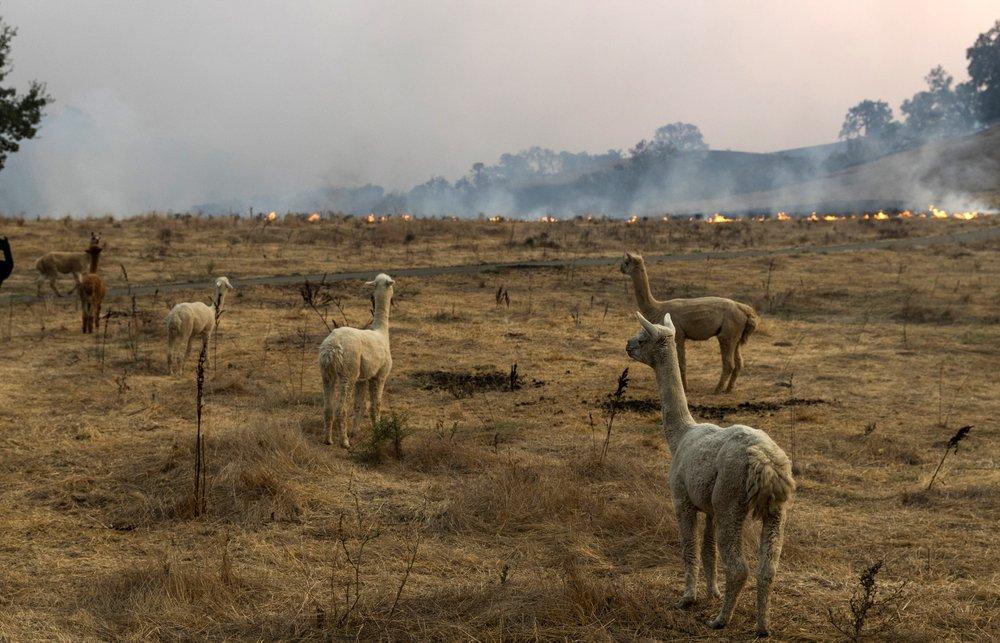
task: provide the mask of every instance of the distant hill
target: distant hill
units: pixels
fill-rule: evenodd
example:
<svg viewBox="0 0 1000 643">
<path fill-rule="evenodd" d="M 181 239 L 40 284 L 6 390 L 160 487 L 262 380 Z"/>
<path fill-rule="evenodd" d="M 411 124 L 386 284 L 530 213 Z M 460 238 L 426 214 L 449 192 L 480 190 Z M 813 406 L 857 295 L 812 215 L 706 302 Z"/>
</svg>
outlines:
<svg viewBox="0 0 1000 643">
<path fill-rule="evenodd" d="M 668 210 L 679 212 L 723 212 L 737 214 L 751 212 L 784 210 L 790 212 L 870 210 L 876 208 L 899 208 L 924 209 L 931 204 L 951 210 L 1000 209 L 1000 125 L 962 137 L 931 143 L 833 173 L 773 188 L 670 203 Z"/>
</svg>

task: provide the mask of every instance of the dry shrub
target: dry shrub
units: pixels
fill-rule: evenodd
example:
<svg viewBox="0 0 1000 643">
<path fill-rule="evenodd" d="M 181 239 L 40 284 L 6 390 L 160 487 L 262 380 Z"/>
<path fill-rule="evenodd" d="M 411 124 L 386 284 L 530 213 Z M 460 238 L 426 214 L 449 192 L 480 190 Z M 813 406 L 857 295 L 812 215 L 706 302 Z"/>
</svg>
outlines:
<svg viewBox="0 0 1000 643">
<path fill-rule="evenodd" d="M 105 635 L 114 638 L 127 632 L 130 637 L 161 639 L 184 638 L 191 635 L 190 623 L 198 623 L 209 629 L 215 624 L 253 619 L 250 599 L 259 588 L 257 583 L 245 579 L 235 572 L 224 544 L 219 551 L 192 562 L 180 562 L 172 554 L 158 562 L 133 565 L 114 573 L 85 597 L 82 607 L 95 614 L 106 629 Z M 203 629 L 202 636 L 211 634 Z"/>
<path fill-rule="evenodd" d="M 453 499 L 451 504 L 439 518 L 447 529 L 460 532 L 473 531 L 496 534 L 520 533 L 540 528 L 543 523 L 564 519 L 584 502 L 582 489 L 558 469 L 542 469 L 536 466 L 523 465 L 512 459 L 500 460 L 478 477 L 468 483 Z"/>
<path fill-rule="evenodd" d="M 413 445 L 408 450 L 405 462 L 410 469 L 423 473 L 446 473 L 450 472 L 467 473 L 493 459 L 493 454 L 485 448 L 472 445 L 464 436 L 439 434 L 414 437 Z"/>
<path fill-rule="evenodd" d="M 899 312 L 894 315 L 895 319 L 910 323 L 921 323 L 950 324 L 955 322 L 955 312 L 949 307 L 929 304 L 914 300 L 911 295 L 904 299 L 903 304 Z"/>
<path fill-rule="evenodd" d="M 498 460 L 481 475 L 457 488 L 451 503 L 438 519 L 444 529 L 457 532 L 479 532 L 494 535 L 510 535 L 528 532 L 552 533 L 574 528 L 584 537 L 591 538 L 602 553 L 619 563 L 660 564 L 676 540 L 676 527 L 670 498 L 663 476 L 634 463 L 611 461 L 610 466 L 622 477 L 618 480 L 592 483 L 587 470 L 565 465 L 547 466 L 522 464 L 512 459 Z"/>
<path fill-rule="evenodd" d="M 270 427 L 252 427 L 223 433 L 216 444 L 209 440 L 209 467 L 222 465 L 215 473 L 210 473 L 210 512 L 220 515 L 235 515 L 252 522 L 270 520 L 295 519 L 303 510 L 303 497 L 292 480 L 297 477 L 312 476 L 323 461 L 323 455 L 317 445 L 308 440 L 297 427 L 288 425 Z"/>
<path fill-rule="evenodd" d="M 295 425 L 255 426 L 224 431 L 215 435 L 209 434 L 206 439 L 207 493 L 207 516 L 246 523 L 297 519 L 304 509 L 305 497 L 295 479 L 314 479 L 324 461 L 324 455 L 318 446 L 309 441 Z M 167 456 L 157 454 L 133 464 L 133 469 L 120 473 L 122 489 L 114 506 L 109 508 L 110 527 L 129 529 L 163 520 L 190 517 L 190 465 L 194 460 L 192 442 L 183 446 L 175 444 Z"/>
</svg>

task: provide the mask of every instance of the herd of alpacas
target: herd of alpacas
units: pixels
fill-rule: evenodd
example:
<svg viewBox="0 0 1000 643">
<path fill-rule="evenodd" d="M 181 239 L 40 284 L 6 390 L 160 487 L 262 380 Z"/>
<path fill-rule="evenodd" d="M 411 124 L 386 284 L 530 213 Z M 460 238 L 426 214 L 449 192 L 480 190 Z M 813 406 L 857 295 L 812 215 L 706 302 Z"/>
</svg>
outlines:
<svg viewBox="0 0 1000 643">
<path fill-rule="evenodd" d="M 625 343 L 627 356 L 653 369 L 661 401 L 663 431 L 672 456 L 668 475 L 680 536 L 686 583 L 679 607 L 691 606 L 697 595 L 696 525 L 699 512 L 705 514 L 700 556 L 708 596 L 719 598 L 716 582 L 716 554 L 721 556 L 726 582 L 720 611 L 709 626 L 725 628 L 748 576 L 748 567 L 742 552 L 742 530 L 748 515 L 762 521 L 757 578 L 757 635 L 768 635 L 768 598 L 781 553 L 785 507 L 795 488 L 789 457 L 765 432 L 743 425 L 725 427 L 695 422 L 688 408 L 684 342 L 718 338 L 723 370 L 714 392 L 731 391 L 743 364 L 741 349 L 760 322 L 752 307 L 723 297 L 654 300 L 642 256 L 627 252 L 619 270 L 632 279 L 638 310 L 639 331 Z M 350 437 L 361 423 L 366 399 L 373 428 L 379 421 L 383 392 L 393 364 L 390 347 L 389 320 L 394 281 L 389 275 L 379 274 L 366 285 L 374 290 L 374 320 L 365 328 L 338 327 L 319 346 L 318 361 L 323 388 L 325 444 L 332 444 L 336 432 L 341 447 L 350 448 Z M 86 252 L 49 252 L 36 261 L 39 296 L 46 280 L 57 295 L 56 276 L 71 273 L 82 302 L 84 334 L 95 330 L 107 290 L 96 270 L 104 246 L 93 234 Z M 234 289 L 228 278 L 222 275 L 216 279 L 213 303 L 191 302 L 178 303 L 167 313 L 167 373 L 177 373 L 189 358 L 195 338 L 206 348 L 223 308 L 227 292 Z M 353 398 L 354 413 L 349 424 L 346 407 Z M 5 258 L 9 258 L 9 244 L 3 239 Z"/>
</svg>

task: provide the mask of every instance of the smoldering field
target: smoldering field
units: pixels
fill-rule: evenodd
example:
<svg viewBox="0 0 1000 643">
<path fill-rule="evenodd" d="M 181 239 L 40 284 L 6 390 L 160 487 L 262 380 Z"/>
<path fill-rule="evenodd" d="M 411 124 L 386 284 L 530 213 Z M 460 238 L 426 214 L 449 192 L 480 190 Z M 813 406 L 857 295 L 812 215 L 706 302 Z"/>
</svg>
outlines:
<svg viewBox="0 0 1000 643">
<path fill-rule="evenodd" d="M 241 276 L 617 254 L 626 248 L 653 253 L 801 247 L 802 253 L 648 265 L 656 296 L 722 295 L 754 304 L 766 323 L 743 350 L 747 363 L 734 394 L 710 396 L 720 366 L 715 342 L 688 343 L 688 374 L 695 417 L 755 426 L 768 432 L 793 458 L 798 482 L 772 607 L 772 634 L 780 639 L 834 639 L 827 609 L 846 609 L 861 568 L 885 558 L 884 583 L 907 583 L 899 621 L 885 636 L 911 640 L 985 640 L 998 636 L 995 529 L 1000 513 L 997 434 L 1000 388 L 995 376 L 1000 339 L 1000 253 L 994 239 L 921 248 L 820 254 L 812 247 L 885 238 L 904 239 L 995 227 L 996 221 L 751 222 L 717 225 L 683 222 L 561 224 L 416 221 L 367 226 L 361 221 L 260 223 L 152 218 L 146 220 L 6 222 L 18 267 L 3 291 L 30 292 L 34 287 L 26 268 L 44 248 L 73 249 L 94 229 L 108 241 L 101 271 L 114 287 L 177 280 L 227 274 L 236 285 L 208 358 L 204 410 L 208 474 L 207 514 L 195 519 L 188 511 L 194 464 L 195 380 L 193 359 L 180 377 L 165 376 L 163 318 L 171 302 L 210 298 L 209 288 L 109 300 L 99 334 L 84 338 L 74 298 L 0 305 L 0 499 L 2 543 L 0 637 L 13 639 L 90 638 L 512 638 L 751 637 L 753 627 L 752 580 L 728 629 L 716 634 L 704 625 L 718 605 L 704 598 L 691 610 L 674 609 L 683 583 L 676 528 L 665 478 L 670 455 L 659 431 L 652 372 L 626 358 L 623 343 L 637 328 L 627 279 L 612 266 L 399 279 L 390 323 L 395 367 L 386 392 L 387 413 L 398 413 L 405 430 L 398 453 L 390 439 L 373 446 L 366 423 L 351 453 L 321 444 L 321 399 L 315 354 L 328 322 L 362 324 L 369 319 L 367 293 L 358 282 L 334 283 L 318 313 L 304 305 L 297 285 L 240 287 Z M 598 458 L 604 435 L 603 403 L 625 366 L 631 367 L 626 410 L 615 419 L 606 459 Z M 954 429 L 970 424 L 973 432 L 947 460 L 931 492 L 926 486 Z M 520 374 L 519 386 L 504 385 L 513 363 Z M 747 548 L 751 564 L 756 533 L 750 529 Z"/>
</svg>

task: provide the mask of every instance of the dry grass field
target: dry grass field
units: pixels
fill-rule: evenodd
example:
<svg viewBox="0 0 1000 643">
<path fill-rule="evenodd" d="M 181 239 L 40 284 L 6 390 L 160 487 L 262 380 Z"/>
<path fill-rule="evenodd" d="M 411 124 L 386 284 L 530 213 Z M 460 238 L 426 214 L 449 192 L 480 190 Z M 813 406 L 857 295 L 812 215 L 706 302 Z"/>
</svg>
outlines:
<svg viewBox="0 0 1000 643">
<path fill-rule="evenodd" d="M 316 352 L 328 324 L 368 321 L 368 295 L 359 281 L 335 283 L 318 313 L 304 305 L 298 286 L 240 286 L 240 277 L 576 256 L 614 256 L 627 248 L 654 253 L 798 246 L 798 254 L 648 265 L 656 296 L 723 295 L 754 304 L 766 323 L 743 350 L 747 363 L 733 394 L 712 396 L 721 361 L 714 341 L 688 344 L 688 374 L 694 418 L 765 429 L 793 459 L 799 489 L 790 511 L 783 558 L 772 600 L 772 637 L 781 640 L 837 640 L 829 609 L 841 625 L 862 569 L 884 559 L 877 579 L 887 593 L 902 585 L 898 599 L 866 624 L 892 640 L 991 640 L 1000 636 L 1000 574 L 996 530 L 1000 517 L 1000 380 L 1000 241 L 984 241 L 906 250 L 819 254 L 809 247 L 863 240 L 924 236 L 997 225 L 996 221 L 690 223 L 686 222 L 590 223 L 386 222 L 280 220 L 274 224 L 151 217 L 126 221 L 1 221 L 0 234 L 11 238 L 17 267 L 2 293 L 34 291 L 29 265 L 44 249 L 74 249 L 95 229 L 109 242 L 102 270 L 113 287 L 124 286 L 122 263 L 133 285 L 228 275 L 236 286 L 207 359 L 204 395 L 207 487 L 205 514 L 193 516 L 196 379 L 193 359 L 178 376 L 165 375 L 163 316 L 172 302 L 210 298 L 209 289 L 109 300 L 99 333 L 83 336 L 75 297 L 0 306 L 0 640 L 187 639 L 748 639 L 755 628 L 752 577 L 728 629 L 716 633 L 705 625 L 719 605 L 703 596 L 692 609 L 677 609 L 683 578 L 652 370 L 625 357 L 624 343 L 637 329 L 629 284 L 614 266 L 398 279 L 390 321 L 395 369 L 386 388 L 387 416 L 396 418 L 397 441 L 385 422 L 376 441 L 366 421 L 350 452 L 321 444 L 322 410 Z M 607 417 L 604 403 L 625 367 L 631 373 L 624 410 L 614 419 L 606 458 L 600 458 Z M 963 424 L 975 427 L 925 490 L 951 436 Z M 746 549 L 752 566 L 757 533 L 749 528 Z"/>
</svg>

